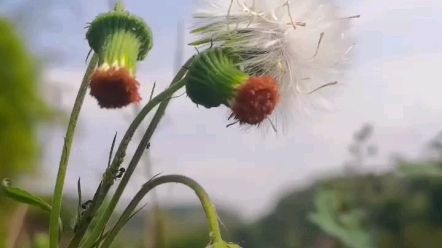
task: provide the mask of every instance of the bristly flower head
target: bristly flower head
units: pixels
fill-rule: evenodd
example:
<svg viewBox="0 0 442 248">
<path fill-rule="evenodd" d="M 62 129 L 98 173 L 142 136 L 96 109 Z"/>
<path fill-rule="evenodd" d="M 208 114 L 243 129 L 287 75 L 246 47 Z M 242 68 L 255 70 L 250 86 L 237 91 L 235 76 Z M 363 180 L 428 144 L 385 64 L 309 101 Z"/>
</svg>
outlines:
<svg viewBox="0 0 442 248">
<path fill-rule="evenodd" d="M 117 5 L 115 11 L 100 15 L 91 23 L 87 32 L 86 37 L 92 50 L 99 56 L 98 67 L 92 76 L 90 86 L 90 94 L 97 99 L 99 105 L 103 108 L 121 108 L 133 103 L 137 103 L 141 101 L 139 90 L 139 84 L 135 77 L 137 62 L 145 59 L 148 53 L 152 49 L 153 41 L 151 31 L 148 25 L 140 18 L 132 15 L 124 10 L 122 5 Z"/>
<path fill-rule="evenodd" d="M 236 54 L 231 52 L 230 49 L 215 48 L 205 50 L 194 58 L 188 70 L 186 77 L 186 90 L 187 94 L 192 101 L 207 108 L 212 108 L 224 105 L 230 108 L 231 112 L 231 117 L 235 120 L 233 124 L 237 123 L 241 124 L 256 125 L 260 124 L 271 115 L 278 104 L 280 99 L 279 86 L 273 77 L 265 76 L 251 76 L 239 69 L 238 63 L 242 59 Z"/>
<path fill-rule="evenodd" d="M 341 80 L 348 68 L 349 53 L 355 44 L 349 34 L 350 20 L 359 16 L 350 16 L 340 15 L 332 0 L 200 0 L 202 5 L 200 9 L 194 15 L 196 26 L 192 33 L 198 35 L 198 39 L 190 45 L 210 45 L 214 47 L 222 47 L 230 49 L 242 57 L 241 65 L 245 73 L 257 77 L 266 75 L 274 79 L 279 84 L 281 95 L 281 103 L 272 118 L 274 122 L 284 121 L 285 117 L 290 117 L 293 109 L 308 111 L 308 107 L 323 100 L 320 89 L 337 83 Z M 274 123 L 279 126 L 287 123 Z"/>
</svg>

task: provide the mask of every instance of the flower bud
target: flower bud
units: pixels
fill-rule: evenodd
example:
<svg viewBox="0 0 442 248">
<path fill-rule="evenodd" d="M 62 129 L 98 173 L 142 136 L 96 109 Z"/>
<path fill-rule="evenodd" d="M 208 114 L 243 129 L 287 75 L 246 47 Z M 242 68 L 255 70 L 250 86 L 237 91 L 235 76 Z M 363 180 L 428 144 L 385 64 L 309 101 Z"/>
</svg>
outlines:
<svg viewBox="0 0 442 248">
<path fill-rule="evenodd" d="M 137 103 L 141 101 L 139 90 L 139 84 L 135 77 L 137 62 L 144 60 L 151 49 L 153 45 L 152 33 L 148 25 L 140 17 L 134 16 L 125 11 L 117 10 L 112 12 L 99 15 L 90 25 L 86 35 L 90 47 L 99 57 L 98 67 L 92 76 L 90 86 L 90 94 L 97 99 L 99 105 L 103 108 L 120 108 L 128 105 L 132 103 Z"/>
<path fill-rule="evenodd" d="M 222 104 L 230 108 L 232 112 L 232 117 L 241 124 L 258 125 L 272 114 L 279 102 L 280 96 L 279 85 L 274 78 L 267 76 L 251 76 L 240 70 L 239 62 L 241 61 L 241 57 L 227 49 L 216 48 L 206 50 L 195 57 L 186 76 L 186 91 L 190 99 L 195 103 L 203 106 L 207 108 L 217 107 Z"/>
</svg>

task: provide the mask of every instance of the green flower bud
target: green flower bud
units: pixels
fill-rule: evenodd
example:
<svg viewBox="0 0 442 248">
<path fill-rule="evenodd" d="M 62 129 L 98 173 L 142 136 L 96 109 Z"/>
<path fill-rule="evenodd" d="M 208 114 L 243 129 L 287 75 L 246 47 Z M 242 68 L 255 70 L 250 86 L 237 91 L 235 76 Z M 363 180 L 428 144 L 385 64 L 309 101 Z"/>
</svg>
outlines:
<svg viewBox="0 0 442 248">
<path fill-rule="evenodd" d="M 139 84 L 135 77 L 137 62 L 145 59 L 148 53 L 152 49 L 153 43 L 152 34 L 148 25 L 139 17 L 131 15 L 129 12 L 118 9 L 115 11 L 99 15 L 90 25 L 86 35 L 90 47 L 99 57 L 98 67 L 91 79 L 91 95 L 95 97 L 102 108 L 120 108 L 126 106 L 131 103 L 142 101 L 138 91 Z"/>
<path fill-rule="evenodd" d="M 187 94 L 192 101 L 207 108 L 217 107 L 223 104 L 232 110 L 232 117 L 241 124 L 246 124 L 255 125 L 259 124 L 271 114 L 279 103 L 280 96 L 279 85 L 274 78 L 267 76 L 253 77 L 240 70 L 241 57 L 227 49 L 215 48 L 217 49 L 209 49 L 197 55 L 192 63 L 186 76 L 186 90 Z"/>
</svg>

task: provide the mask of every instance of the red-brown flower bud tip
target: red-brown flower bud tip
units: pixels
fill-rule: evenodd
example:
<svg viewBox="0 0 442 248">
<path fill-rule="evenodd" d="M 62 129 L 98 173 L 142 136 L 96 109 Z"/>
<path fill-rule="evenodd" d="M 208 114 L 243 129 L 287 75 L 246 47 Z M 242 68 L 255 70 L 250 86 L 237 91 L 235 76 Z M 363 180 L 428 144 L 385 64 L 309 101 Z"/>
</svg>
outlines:
<svg viewBox="0 0 442 248">
<path fill-rule="evenodd" d="M 91 79 L 90 86 L 90 95 L 96 98 L 100 107 L 109 109 L 116 108 L 121 108 L 133 103 L 139 103 L 141 99 L 139 92 L 139 83 L 131 74 L 128 69 L 123 67 L 117 68 L 112 67 L 108 69 L 102 69 L 100 68 L 96 69 Z"/>
<path fill-rule="evenodd" d="M 280 96 L 279 85 L 273 77 L 265 76 L 259 77 L 250 77 L 246 83 L 238 87 L 236 96 L 230 105 L 234 119 L 238 121 L 241 124 L 258 125 L 273 113 L 280 100 Z"/>
</svg>

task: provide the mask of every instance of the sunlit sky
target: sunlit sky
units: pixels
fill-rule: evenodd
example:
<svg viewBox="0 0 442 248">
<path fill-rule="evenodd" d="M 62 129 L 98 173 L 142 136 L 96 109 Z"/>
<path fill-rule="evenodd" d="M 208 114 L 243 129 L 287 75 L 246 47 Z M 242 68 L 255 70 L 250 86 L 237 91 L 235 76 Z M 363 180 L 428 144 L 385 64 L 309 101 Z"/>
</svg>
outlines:
<svg viewBox="0 0 442 248">
<path fill-rule="evenodd" d="M 354 21 L 354 31 L 357 36 L 358 57 L 350 74 L 350 79 L 339 98 L 334 99 L 334 112 L 317 114 L 307 120 L 295 124 L 289 135 L 263 138 L 256 132 L 245 133 L 234 127 L 226 129 L 226 109 L 209 110 L 197 109 L 185 96 L 173 100 L 162 125 L 153 138 L 151 152 L 153 172 L 166 174 L 179 173 L 192 177 L 204 186 L 217 203 L 234 207 L 246 217 L 255 217 L 269 211 L 281 194 L 292 186 L 312 182 L 316 176 L 341 168 L 348 156 L 347 147 L 354 131 L 367 121 L 375 125 L 375 143 L 379 145 L 380 155 L 363 170 L 383 171 L 388 169 L 388 157 L 393 152 L 401 152 L 410 157 L 417 156 L 420 146 L 441 129 L 442 111 L 442 100 L 439 87 L 442 52 L 441 34 L 442 26 L 442 2 L 435 0 L 381 0 L 340 1 L 348 15 L 361 14 L 361 18 Z M 130 110 L 122 111 L 100 110 L 94 99 L 88 95 L 80 119 L 80 131 L 73 148 L 67 181 L 67 192 L 75 192 L 76 179 L 81 176 L 84 189 L 92 194 L 106 165 L 111 141 L 116 130 L 121 138 L 130 121 Z M 63 104 L 68 108 L 73 103 L 77 89 L 86 66 L 84 62 L 88 49 L 87 43 L 84 39 L 84 25 L 99 13 L 110 9 L 107 1 L 89 1 L 82 0 L 71 4 L 58 4 L 53 13 L 58 19 L 58 25 L 41 36 L 40 44 L 59 49 L 65 57 L 60 64 L 51 66 L 46 75 L 70 89 L 63 97 Z M 186 28 L 190 28 L 191 14 L 194 6 L 192 0 L 171 0 L 155 1 L 127 0 L 126 5 L 129 10 L 145 19 L 154 32 L 154 48 L 147 59 L 140 67 L 138 76 L 144 98 L 148 98 L 153 82 L 157 81 L 157 90 L 164 89 L 173 77 L 173 62 L 176 46 L 177 23 L 183 19 Z M 64 131 L 59 131 L 46 146 L 44 181 L 48 189 L 54 184 Z M 162 203 L 197 202 L 191 191 L 179 185 L 159 188 Z M 145 163 L 140 163 L 139 169 L 125 192 L 125 200 L 133 195 L 146 180 Z M 185 60 L 195 52 L 192 48 L 186 47 Z M 192 37 L 186 36 L 186 42 Z"/>
</svg>

